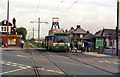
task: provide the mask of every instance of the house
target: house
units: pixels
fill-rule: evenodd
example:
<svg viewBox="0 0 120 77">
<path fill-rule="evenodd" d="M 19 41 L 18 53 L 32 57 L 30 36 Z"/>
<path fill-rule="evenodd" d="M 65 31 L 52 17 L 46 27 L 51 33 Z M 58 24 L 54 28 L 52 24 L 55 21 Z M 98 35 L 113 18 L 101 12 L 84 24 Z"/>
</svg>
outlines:
<svg viewBox="0 0 120 77">
<path fill-rule="evenodd" d="M 20 35 L 16 35 L 16 20 L 14 17 L 12 23 L 9 22 L 9 28 L 8 25 L 8 21 L 6 20 L 2 20 L 4 21 L 0 22 L 0 42 L 4 42 L 4 45 L 7 44 L 8 41 L 8 46 L 15 46 L 19 47 L 20 45 L 21 36 Z M 1 48 L 1 44 L 0 46 Z M 8 38 L 7 39 L 7 37 L 8 37 Z"/>
<path fill-rule="evenodd" d="M 102 32 L 98 33 L 96 36 L 96 38 L 102 38 L 103 40 L 103 46 L 106 48 L 116 48 L 116 29 L 103 29 Z M 119 33 L 120 35 L 120 30 Z M 119 40 L 119 42 L 120 42 L 120 41 Z"/>
<path fill-rule="evenodd" d="M 76 41 L 74 40 L 81 41 L 87 34 L 87 32 L 83 29 L 82 29 L 80 25 L 77 25 L 77 28 L 75 30 L 72 26 L 70 30 L 65 33 L 71 34 L 70 35 L 71 40 L 72 40 Z"/>
<path fill-rule="evenodd" d="M 15 23 L 16 21 L 14 17 L 13 19 L 13 23 L 10 23 L 9 21 L 9 27 L 7 27 L 8 25 L 8 21 L 6 20 L 2 20 L 4 21 L 0 22 L 0 33 L 3 34 L 7 34 L 7 29 L 8 31 L 8 34 L 16 34 L 16 27 Z M 8 30 L 8 29 L 9 29 L 10 30 Z"/>
</svg>

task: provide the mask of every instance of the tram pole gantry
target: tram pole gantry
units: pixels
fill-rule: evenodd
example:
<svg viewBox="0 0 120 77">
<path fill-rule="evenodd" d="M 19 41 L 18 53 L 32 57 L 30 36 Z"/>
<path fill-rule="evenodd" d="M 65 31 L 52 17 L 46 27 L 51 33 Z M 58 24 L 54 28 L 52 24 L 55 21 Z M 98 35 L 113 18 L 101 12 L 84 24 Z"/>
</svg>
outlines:
<svg viewBox="0 0 120 77">
<path fill-rule="evenodd" d="M 38 23 L 38 49 L 40 46 L 40 23 L 43 23 L 48 24 L 48 22 L 40 22 L 40 16 L 38 19 L 38 22 L 34 21 L 31 21 L 31 23 Z"/>
</svg>

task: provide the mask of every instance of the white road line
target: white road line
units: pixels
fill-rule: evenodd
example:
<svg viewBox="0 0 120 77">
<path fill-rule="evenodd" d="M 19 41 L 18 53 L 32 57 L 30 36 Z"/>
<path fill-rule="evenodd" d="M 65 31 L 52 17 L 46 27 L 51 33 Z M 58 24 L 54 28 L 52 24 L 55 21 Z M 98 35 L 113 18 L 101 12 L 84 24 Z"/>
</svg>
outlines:
<svg viewBox="0 0 120 77">
<path fill-rule="evenodd" d="M 24 69 L 21 69 L 23 68 L 14 70 L 1 73 L 0 74 L 4 74 L 14 72 L 16 72 Z"/>
<path fill-rule="evenodd" d="M 105 62 L 103 61 L 97 61 L 100 62 Z"/>
<path fill-rule="evenodd" d="M 103 62 L 110 63 L 112 63 L 110 61 L 106 61 L 106 60 Z"/>
<path fill-rule="evenodd" d="M 46 71 L 50 72 L 54 72 L 62 74 L 65 74 L 62 72 L 49 69 L 48 70 L 43 68 L 38 68 L 38 70 Z"/>
<path fill-rule="evenodd" d="M 9 63 L 5 64 L 8 65 L 12 65 Z"/>
<path fill-rule="evenodd" d="M 103 61 L 97 61 L 103 63 L 107 63 L 112 64 L 110 63 L 115 64 L 120 64 L 116 62 L 112 62 L 105 60 Z"/>
<path fill-rule="evenodd" d="M 113 64 L 117 64 L 118 65 L 120 63 L 114 62 L 113 63 Z"/>
<path fill-rule="evenodd" d="M 11 62 L 6 62 L 9 63 L 13 63 Z"/>
<path fill-rule="evenodd" d="M 16 64 L 12 65 L 10 65 L 16 67 L 18 65 Z"/>
<path fill-rule="evenodd" d="M 18 64 L 16 63 L 11 63 L 14 64 Z"/>
<path fill-rule="evenodd" d="M 1 73 L 0 74 L 5 74 L 13 72 L 17 72 L 18 71 L 28 69 L 32 67 L 30 66 L 21 64 L 9 62 L 2 61 L 1 63 L 5 65 L 9 65 L 10 67 L 10 65 L 15 67 L 19 67 L 20 69 L 13 70 Z"/>
<path fill-rule="evenodd" d="M 26 57 L 28 56 L 18 55 L 16 56 L 21 57 Z"/>
</svg>

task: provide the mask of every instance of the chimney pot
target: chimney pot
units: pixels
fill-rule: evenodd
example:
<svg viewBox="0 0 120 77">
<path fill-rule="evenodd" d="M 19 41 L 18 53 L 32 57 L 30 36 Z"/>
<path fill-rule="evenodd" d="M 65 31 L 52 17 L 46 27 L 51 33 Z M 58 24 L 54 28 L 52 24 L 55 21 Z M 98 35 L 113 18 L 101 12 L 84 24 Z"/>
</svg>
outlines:
<svg viewBox="0 0 120 77">
<path fill-rule="evenodd" d="M 79 25 L 77 25 L 77 28 L 81 28 L 81 26 Z"/>
<path fill-rule="evenodd" d="M 71 26 L 71 30 L 74 30 L 73 26 L 72 28 Z"/>
</svg>

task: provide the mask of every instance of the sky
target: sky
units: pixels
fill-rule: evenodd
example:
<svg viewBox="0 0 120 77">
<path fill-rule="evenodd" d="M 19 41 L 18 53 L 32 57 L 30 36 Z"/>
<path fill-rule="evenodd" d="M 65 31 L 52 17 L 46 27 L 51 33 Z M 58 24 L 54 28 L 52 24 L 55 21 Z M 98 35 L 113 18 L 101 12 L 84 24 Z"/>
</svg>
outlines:
<svg viewBox="0 0 120 77">
<path fill-rule="evenodd" d="M 109 29 L 115 29 L 117 24 L 117 0 L 9 0 L 10 1 L 10 15 L 9 19 L 11 23 L 14 16 L 16 19 L 16 23 L 17 27 L 24 27 L 28 30 L 28 34 L 27 37 L 32 37 L 33 35 L 33 27 L 35 30 L 35 38 L 37 38 L 38 34 L 37 29 L 38 31 L 38 23 L 30 23 L 31 21 L 35 21 L 37 22 L 39 17 L 41 22 L 48 22 L 48 24 L 42 23 L 40 25 L 40 36 L 43 37 L 47 35 L 48 35 L 48 31 L 49 31 L 52 25 L 52 18 L 54 17 L 58 17 L 59 19 L 60 28 L 64 29 L 65 30 L 70 30 L 71 26 L 72 27 L 76 28 L 77 25 L 81 25 L 82 28 L 87 31 L 88 30 L 92 33 L 94 34 L 95 32 L 104 28 Z M 7 19 L 7 0 L 0 0 L 0 22 L 5 19 Z"/>
</svg>

